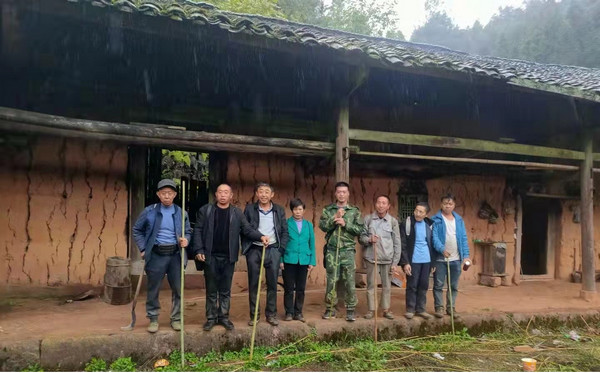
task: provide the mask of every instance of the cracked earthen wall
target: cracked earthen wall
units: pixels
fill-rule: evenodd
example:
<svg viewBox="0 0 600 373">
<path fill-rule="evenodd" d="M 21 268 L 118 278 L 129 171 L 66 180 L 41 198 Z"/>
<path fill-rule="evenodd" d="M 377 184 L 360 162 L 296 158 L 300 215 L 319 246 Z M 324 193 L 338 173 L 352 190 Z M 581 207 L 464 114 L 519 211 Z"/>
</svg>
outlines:
<svg viewBox="0 0 600 373">
<path fill-rule="evenodd" d="M 0 249 L 3 255 L 0 264 L 0 281 L 6 285 L 30 285 L 53 286 L 80 284 L 100 285 L 103 281 L 106 258 L 110 256 L 127 256 L 126 224 L 127 214 L 127 190 L 126 183 L 127 161 L 127 147 L 106 142 L 56 138 L 29 139 L 26 146 L 0 146 L 0 205 L 4 211 L 0 215 Z"/>
<path fill-rule="evenodd" d="M 580 272 L 582 263 L 581 256 L 581 224 L 573 221 L 574 214 L 577 212 L 580 204 L 580 200 L 561 200 L 562 213 L 561 218 L 561 240 L 557 255 L 558 264 L 556 270 L 556 277 L 560 279 L 570 280 L 572 272 L 576 270 Z M 600 199 L 598 195 L 594 195 L 594 234 L 595 266 L 596 270 L 600 270 L 600 230 Z M 600 178 L 596 175 L 594 185 L 594 190 L 600 190 Z"/>
<path fill-rule="evenodd" d="M 322 265 L 322 250 L 324 242 L 324 234 L 317 228 L 322 209 L 333 201 L 333 187 L 335 183 L 333 172 L 327 177 L 320 168 L 316 173 L 306 167 L 300 159 L 269 155 L 244 155 L 229 153 L 227 180 L 235 190 L 234 203 L 243 209 L 247 203 L 253 202 L 253 187 L 259 181 L 268 181 L 276 188 L 274 202 L 284 205 L 288 218 L 291 214 L 288 203 L 291 198 L 299 196 L 307 205 L 305 217 L 315 225 L 317 257 L 317 267 L 310 272 L 308 283 L 313 286 L 325 284 L 325 271 Z M 475 266 L 463 275 L 462 281 L 476 284 L 481 268 L 481 253 L 471 244 L 474 238 L 507 241 L 507 271 L 512 276 L 513 269 L 515 216 L 509 205 L 514 207 L 514 199 L 505 196 L 505 179 L 501 177 L 457 176 L 426 181 L 433 215 L 439 208 L 441 195 L 451 191 L 457 196 L 457 210 L 465 219 L 468 235 Z M 373 177 L 364 177 L 356 176 L 351 172 L 351 193 L 350 202 L 358 206 L 363 214 L 374 211 L 373 199 L 380 194 L 390 195 L 393 204 L 390 212 L 397 217 L 397 194 L 403 178 Z M 476 217 L 482 200 L 486 200 L 501 214 L 496 225 Z M 244 276 L 235 276 L 236 285 L 242 288 L 246 286 Z M 245 272 L 245 264 L 242 257 L 237 269 Z M 360 246 L 357 244 L 357 259 L 360 259 Z M 504 208 L 509 214 L 500 213 Z"/>
</svg>

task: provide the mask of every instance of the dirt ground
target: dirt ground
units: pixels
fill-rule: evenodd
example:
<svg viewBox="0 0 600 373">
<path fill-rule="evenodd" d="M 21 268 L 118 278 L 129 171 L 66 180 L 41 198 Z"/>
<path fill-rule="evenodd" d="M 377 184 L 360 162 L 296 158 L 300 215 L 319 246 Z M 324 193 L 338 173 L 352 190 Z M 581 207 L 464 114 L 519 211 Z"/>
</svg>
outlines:
<svg viewBox="0 0 600 373">
<path fill-rule="evenodd" d="M 0 343 L 5 344 L 28 340 L 38 340 L 50 337 L 58 337 L 62 338 L 95 335 L 112 335 L 116 333 L 145 333 L 148 321 L 145 317 L 145 294 L 141 293 L 136 312 L 138 322 L 133 332 L 122 332 L 119 327 L 129 325 L 131 305 L 116 306 L 107 304 L 97 297 L 93 299 L 68 303 L 63 299 L 4 298 L 0 302 Z M 492 288 L 477 285 L 465 286 L 459 291 L 456 308 L 461 314 L 535 313 L 570 312 L 579 312 L 599 309 L 600 301 L 587 302 L 579 298 L 580 285 L 561 281 L 527 281 L 518 286 Z M 185 290 L 185 328 L 190 331 L 199 330 L 204 322 L 204 290 Z M 319 325 L 333 322 L 330 320 L 322 320 L 324 290 L 308 290 L 306 297 L 304 314 L 309 324 Z M 231 318 L 237 328 L 248 328 L 247 323 L 249 317 L 247 292 L 240 292 L 232 296 Z M 162 330 L 169 330 L 170 290 L 161 290 L 161 300 L 162 312 L 159 320 Z M 405 311 L 404 300 L 405 289 L 393 288 L 392 295 L 392 310 L 399 319 Z M 368 322 L 361 317 L 366 311 L 366 295 L 364 289 L 359 289 L 357 293 L 359 300 L 357 311 L 359 318 L 358 322 Z M 278 309 L 280 318 L 283 318 L 283 292 L 280 288 L 278 296 Z M 428 311 L 433 312 L 432 292 L 428 292 Z M 336 319 L 333 323 L 346 323 L 341 319 Z M 260 300 L 264 307 L 264 292 Z"/>
</svg>

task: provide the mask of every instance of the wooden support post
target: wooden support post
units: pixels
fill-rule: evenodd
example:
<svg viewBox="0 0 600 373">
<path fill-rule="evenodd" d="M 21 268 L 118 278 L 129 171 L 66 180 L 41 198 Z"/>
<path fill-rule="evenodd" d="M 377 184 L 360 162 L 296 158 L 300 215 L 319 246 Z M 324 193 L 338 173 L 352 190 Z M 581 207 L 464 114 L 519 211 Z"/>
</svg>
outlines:
<svg viewBox="0 0 600 373">
<path fill-rule="evenodd" d="M 342 181 L 349 182 L 349 100 L 347 96 L 341 100 L 339 110 L 337 124 L 336 153 L 336 181 Z"/>
<path fill-rule="evenodd" d="M 587 132 L 584 136 L 584 153 L 585 157 L 581 165 L 581 229 L 582 261 L 582 284 L 581 297 L 587 300 L 591 300 L 595 298 L 596 294 L 595 277 L 594 227 L 593 222 L 593 174 L 592 170 L 593 166 L 593 134 Z"/>
<path fill-rule="evenodd" d="M 147 156 L 148 158 L 148 148 L 141 146 L 135 146 L 130 148 L 128 153 L 129 157 L 128 173 L 129 178 L 129 256 L 132 265 L 131 274 L 136 276 L 142 274 L 144 266 L 144 262 L 141 257 L 139 249 L 133 239 L 132 228 L 138 217 L 145 207 Z"/>
<path fill-rule="evenodd" d="M 522 241 L 522 232 L 523 208 L 522 199 L 521 195 L 517 195 L 516 199 L 517 209 L 516 213 L 517 225 L 515 232 L 515 248 L 514 265 L 515 271 L 513 275 L 513 284 L 519 285 L 521 281 L 521 263 Z"/>
</svg>

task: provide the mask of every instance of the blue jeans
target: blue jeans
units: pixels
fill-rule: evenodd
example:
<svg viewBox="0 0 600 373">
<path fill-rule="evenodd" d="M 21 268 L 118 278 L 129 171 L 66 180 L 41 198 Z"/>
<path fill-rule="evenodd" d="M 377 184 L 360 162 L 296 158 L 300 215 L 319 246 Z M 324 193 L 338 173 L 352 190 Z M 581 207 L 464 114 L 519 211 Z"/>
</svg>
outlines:
<svg viewBox="0 0 600 373">
<path fill-rule="evenodd" d="M 146 306 L 147 318 L 153 321 L 158 321 L 159 311 L 160 311 L 159 292 L 163 278 L 166 274 L 172 293 L 172 306 L 170 318 L 172 322 L 181 320 L 180 312 L 181 276 L 181 259 L 180 250 L 172 255 L 161 256 L 153 252 L 149 262 L 146 263 L 145 269 L 147 276 L 147 285 L 148 285 Z"/>
<path fill-rule="evenodd" d="M 443 303 L 443 288 L 446 282 L 448 273 L 446 261 L 435 261 L 434 264 L 435 268 L 434 279 L 434 290 L 433 288 L 435 308 L 436 310 L 444 308 Z M 452 304 L 455 308 L 458 289 L 458 284 L 461 271 L 461 260 L 456 260 L 454 261 L 450 261 L 450 279 L 451 281 L 450 286 L 452 294 Z M 446 312 L 450 312 L 450 298 L 447 292 L 446 301 Z"/>
</svg>

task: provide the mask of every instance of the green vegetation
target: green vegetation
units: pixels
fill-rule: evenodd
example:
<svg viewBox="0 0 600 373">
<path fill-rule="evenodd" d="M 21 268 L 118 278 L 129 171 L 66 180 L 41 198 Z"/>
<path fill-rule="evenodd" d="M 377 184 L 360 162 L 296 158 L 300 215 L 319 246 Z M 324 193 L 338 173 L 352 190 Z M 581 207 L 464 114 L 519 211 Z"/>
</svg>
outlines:
<svg viewBox="0 0 600 373">
<path fill-rule="evenodd" d="M 254 350 L 254 359 L 249 361 L 249 349 L 244 347 L 241 351 L 210 352 L 202 356 L 186 352 L 186 365 L 181 368 L 179 350 L 172 352 L 168 357 L 170 365 L 153 370 L 154 359 L 138 366 L 129 358 L 120 358 L 110 365 L 110 371 L 131 371 L 135 370 L 168 372 L 179 371 L 286 371 L 290 370 L 313 371 L 521 371 L 521 357 L 531 357 L 537 359 L 537 371 L 600 371 L 600 337 L 596 329 L 589 328 L 585 331 L 578 331 L 578 340 L 573 340 L 567 331 L 548 331 L 519 329 L 513 332 L 493 332 L 471 337 L 466 328 L 453 335 L 448 333 L 434 336 L 404 338 L 374 343 L 371 339 L 354 341 L 348 338 L 336 343 L 317 341 L 314 333 L 295 342 L 275 347 L 260 346 Z M 102 367 L 104 361 L 94 358 L 86 367 L 86 371 Z M 527 345 L 532 348 L 529 353 L 515 352 L 514 347 Z"/>
<path fill-rule="evenodd" d="M 26 367 L 26 368 L 21 371 L 25 372 L 42 372 L 44 371 L 38 363 L 34 363 L 36 364 L 31 364 Z"/>
<path fill-rule="evenodd" d="M 101 372 L 106 371 L 107 366 L 106 362 L 102 359 L 98 358 L 92 358 L 92 360 L 85 365 L 84 371 L 89 372 Z"/>
<path fill-rule="evenodd" d="M 112 363 L 111 364 L 109 368 L 110 371 L 123 372 L 132 372 L 137 371 L 136 363 L 132 361 L 131 357 L 121 357 L 123 358 L 119 358 Z"/>
<path fill-rule="evenodd" d="M 319 0 L 205 0 L 221 9 L 236 12 L 274 17 L 340 30 L 374 36 L 384 36 L 397 39 L 404 40 L 403 33 L 395 26 L 399 15 L 397 11 L 401 9 L 399 0 L 333 0 L 329 1 Z"/>
</svg>

